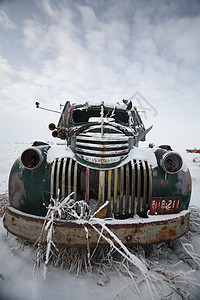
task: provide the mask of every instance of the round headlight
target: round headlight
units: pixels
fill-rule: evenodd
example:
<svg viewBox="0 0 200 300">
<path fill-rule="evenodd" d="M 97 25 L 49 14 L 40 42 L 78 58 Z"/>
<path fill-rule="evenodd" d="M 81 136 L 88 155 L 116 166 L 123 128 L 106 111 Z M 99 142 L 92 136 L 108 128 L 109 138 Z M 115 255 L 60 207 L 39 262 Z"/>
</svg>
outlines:
<svg viewBox="0 0 200 300">
<path fill-rule="evenodd" d="M 164 171 L 171 174 L 177 173 L 181 168 L 183 164 L 183 162 L 182 158 L 178 153 L 174 152 L 171 151 L 164 154 L 161 159 L 160 164 Z"/>
<path fill-rule="evenodd" d="M 34 169 L 38 168 L 42 163 L 44 158 L 43 157 L 42 153 L 39 149 L 35 148 L 28 148 L 22 153 L 21 157 L 21 161 L 25 168 L 33 170 Z"/>
</svg>

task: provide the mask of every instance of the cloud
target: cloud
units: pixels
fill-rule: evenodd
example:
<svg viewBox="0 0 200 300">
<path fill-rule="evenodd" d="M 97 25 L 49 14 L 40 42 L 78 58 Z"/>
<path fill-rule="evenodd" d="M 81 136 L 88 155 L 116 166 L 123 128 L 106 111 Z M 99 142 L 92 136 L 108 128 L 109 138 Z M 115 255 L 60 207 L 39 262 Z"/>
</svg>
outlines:
<svg viewBox="0 0 200 300">
<path fill-rule="evenodd" d="M 170 19 L 166 20 L 161 24 L 160 28 L 156 27 L 155 35 L 160 42 L 163 48 L 170 58 L 171 57 L 175 61 L 182 64 L 187 65 L 192 65 L 200 62 L 200 54 L 199 50 L 200 46 L 200 37 L 199 33 L 200 23 L 200 16 L 196 17 L 187 17 L 176 19 Z"/>
<path fill-rule="evenodd" d="M 0 23 L 2 27 L 6 30 L 11 30 L 16 28 L 16 24 L 13 23 L 10 19 L 8 15 L 5 11 L 1 10 L 0 11 Z"/>
<path fill-rule="evenodd" d="M 192 105 L 191 111 L 197 119 L 194 108 L 200 91 L 199 78 L 199 67 L 200 59 L 199 55 L 200 37 L 198 33 L 200 24 L 200 13 L 191 13 L 190 8 L 184 14 L 178 5 L 173 1 L 152 3 L 148 6 L 146 1 L 129 1 L 71 1 L 36 1 L 38 12 L 24 17 L 21 30 L 21 58 L 15 62 L 21 61 L 21 64 L 13 63 L 2 54 L 0 62 L 2 66 L 0 72 L 3 79 L 2 89 L 0 95 L 4 99 L 4 103 L 11 103 L 26 113 L 35 100 L 55 109 L 60 102 L 68 99 L 79 102 L 91 99 L 120 101 L 121 99 L 131 97 L 136 91 L 140 91 L 151 104 L 156 106 L 162 119 L 170 120 L 172 127 L 176 119 L 176 115 L 182 107 L 180 124 L 187 114 L 189 98 Z M 28 58 L 28 63 L 23 59 L 23 55 Z M 161 124 L 159 130 L 163 129 L 165 124 Z M 10 44 L 14 43 L 10 35 Z"/>
<path fill-rule="evenodd" d="M 82 23 L 84 27 L 84 31 L 85 29 L 86 31 L 92 29 L 94 29 L 99 26 L 98 25 L 99 21 L 96 15 L 95 14 L 94 10 L 89 6 L 80 6 L 79 4 L 78 8 L 81 14 L 82 19 Z"/>
<path fill-rule="evenodd" d="M 59 16 L 59 12 L 55 5 L 54 5 L 52 1 L 47 0 L 37 1 L 38 6 L 42 7 L 48 16 L 53 20 L 57 20 Z"/>
<path fill-rule="evenodd" d="M 7 78 L 11 75 L 13 74 L 13 70 L 12 67 L 11 67 L 6 59 L 2 57 L 0 57 L 0 71 L 1 73 L 0 74 L 3 76 L 0 78 L 4 79 L 5 77 Z"/>
<path fill-rule="evenodd" d="M 166 16 L 164 20 L 157 17 L 153 23 L 151 15 L 152 11 L 148 7 L 137 5 L 136 10 L 130 9 L 132 15 L 127 19 L 117 19 L 121 11 L 123 16 L 122 5 L 118 2 L 101 13 L 101 18 L 98 17 L 96 11 L 92 6 L 76 5 L 76 9 L 63 5 L 61 1 L 57 6 L 48 1 L 43 1 L 43 12 L 50 17 L 48 23 L 44 23 L 41 18 L 34 17 L 25 21 L 23 30 L 25 47 L 31 54 L 33 59 L 42 65 L 35 82 L 49 85 L 51 80 L 51 86 L 58 90 L 66 87 L 72 90 L 82 86 L 84 90 L 93 90 L 112 85 L 116 88 L 120 81 L 122 92 L 132 88 L 141 88 L 145 86 L 154 90 L 158 89 L 172 91 L 182 85 L 181 81 L 194 81 L 196 71 L 188 67 L 192 62 L 198 62 L 199 55 L 197 34 L 199 21 L 199 17 L 182 18 Z M 125 1 L 125 12 L 131 2 Z M 162 16 L 166 9 L 166 5 L 161 11 Z"/>
</svg>

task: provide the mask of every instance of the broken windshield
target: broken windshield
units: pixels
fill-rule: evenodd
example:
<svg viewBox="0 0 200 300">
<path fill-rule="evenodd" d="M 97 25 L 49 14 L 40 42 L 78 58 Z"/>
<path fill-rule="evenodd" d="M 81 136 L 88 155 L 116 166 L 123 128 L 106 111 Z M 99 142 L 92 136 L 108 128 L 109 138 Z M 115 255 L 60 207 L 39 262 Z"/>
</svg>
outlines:
<svg viewBox="0 0 200 300">
<path fill-rule="evenodd" d="M 88 107 L 90 108 L 79 109 L 75 109 L 72 111 L 71 118 L 71 122 L 76 125 L 81 124 L 96 122 L 100 122 L 101 120 L 101 107 L 94 107 L 96 108 Z M 108 108 L 104 107 L 104 112 L 103 116 L 104 122 L 113 122 L 111 121 L 125 125 L 129 125 L 129 117 L 127 113 L 127 111 L 119 109 Z"/>
</svg>

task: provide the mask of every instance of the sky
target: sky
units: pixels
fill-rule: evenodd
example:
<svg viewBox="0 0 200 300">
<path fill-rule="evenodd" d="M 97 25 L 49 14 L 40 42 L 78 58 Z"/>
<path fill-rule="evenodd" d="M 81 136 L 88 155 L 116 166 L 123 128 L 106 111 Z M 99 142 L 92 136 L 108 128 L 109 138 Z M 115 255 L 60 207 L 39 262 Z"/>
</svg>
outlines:
<svg viewBox="0 0 200 300">
<path fill-rule="evenodd" d="M 1 129 L 0 142 L 19 142 L 30 143 L 35 140 L 52 141 L 56 142 L 48 128 L 49 123 L 58 121 L 58 114 L 36 109 L 34 102 L 38 101 L 41 106 L 60 111 L 60 105 L 69 100 L 73 103 L 108 101 L 114 104 L 125 99 L 132 99 L 133 103 L 141 112 L 146 128 L 153 124 L 153 129 L 148 133 L 146 142 L 140 144 L 145 147 L 148 143 L 161 144 L 169 144 L 173 149 L 200 148 L 200 102 L 199 98 L 200 92 L 200 0 L 195 0 L 81 0 L 0 0 L 0 125 Z"/>
</svg>

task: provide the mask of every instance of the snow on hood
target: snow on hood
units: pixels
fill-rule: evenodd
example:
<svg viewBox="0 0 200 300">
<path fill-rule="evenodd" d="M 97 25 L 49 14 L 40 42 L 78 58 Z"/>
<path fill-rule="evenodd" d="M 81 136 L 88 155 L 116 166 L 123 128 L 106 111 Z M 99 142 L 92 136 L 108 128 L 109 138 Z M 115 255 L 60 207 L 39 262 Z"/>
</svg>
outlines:
<svg viewBox="0 0 200 300">
<path fill-rule="evenodd" d="M 111 100 L 104 100 L 106 101 L 99 100 L 95 100 L 95 99 L 93 100 L 87 101 L 84 103 L 85 102 L 78 103 L 80 102 L 74 102 L 73 105 L 76 105 L 85 104 L 86 106 L 90 105 L 101 106 L 103 101 L 103 103 L 106 108 L 107 107 L 113 108 L 115 107 L 119 109 L 127 109 L 127 107 L 123 102 L 122 100 L 117 101 Z M 79 109 L 81 109 L 80 107 Z"/>
<path fill-rule="evenodd" d="M 134 147 L 129 153 L 126 159 L 122 161 L 120 165 L 116 167 L 118 167 L 122 166 L 126 164 L 130 161 L 132 160 L 136 160 L 147 161 L 154 169 L 157 165 L 157 161 L 154 152 L 151 148 L 146 147 L 142 148 Z M 55 145 L 57 146 L 53 146 L 48 150 L 47 155 L 47 163 L 51 163 L 57 158 L 65 158 L 63 157 L 73 158 L 76 156 L 75 155 L 70 148 L 65 145 Z"/>
<path fill-rule="evenodd" d="M 55 145 L 57 146 L 53 146 L 48 150 L 47 155 L 47 163 L 51 163 L 57 158 L 65 158 L 65 157 L 69 158 L 73 158 L 74 156 L 74 154 L 70 148 L 65 145 Z"/>
<path fill-rule="evenodd" d="M 153 168 L 157 167 L 157 160 L 154 152 L 151 148 L 147 147 L 140 148 L 138 147 L 134 147 L 129 153 L 128 157 L 122 162 L 120 166 L 123 165 L 127 163 L 131 160 L 136 160 L 147 161 Z"/>
</svg>

